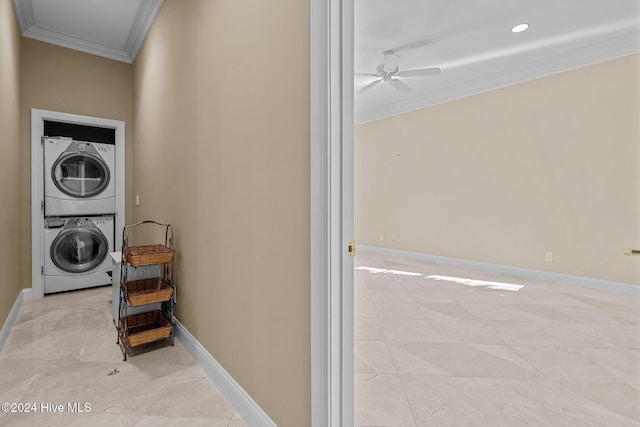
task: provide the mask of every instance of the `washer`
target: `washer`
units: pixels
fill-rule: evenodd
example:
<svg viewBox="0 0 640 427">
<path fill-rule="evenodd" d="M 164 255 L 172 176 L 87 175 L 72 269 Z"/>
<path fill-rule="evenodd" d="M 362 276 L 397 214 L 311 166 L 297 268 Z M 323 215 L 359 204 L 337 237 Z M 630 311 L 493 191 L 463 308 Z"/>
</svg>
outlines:
<svg viewBox="0 0 640 427">
<path fill-rule="evenodd" d="M 50 138 L 45 137 L 43 141 L 44 149 L 44 206 L 45 216 L 75 216 L 112 214 L 116 211 L 115 161 L 116 163 L 115 145 L 80 141 L 62 137 Z"/>
<path fill-rule="evenodd" d="M 45 218 L 44 242 L 45 255 L 44 272 L 44 294 L 53 293 L 111 284 L 111 277 L 112 263 L 107 253 L 114 251 L 114 216 L 104 216 L 103 217 Z"/>
</svg>

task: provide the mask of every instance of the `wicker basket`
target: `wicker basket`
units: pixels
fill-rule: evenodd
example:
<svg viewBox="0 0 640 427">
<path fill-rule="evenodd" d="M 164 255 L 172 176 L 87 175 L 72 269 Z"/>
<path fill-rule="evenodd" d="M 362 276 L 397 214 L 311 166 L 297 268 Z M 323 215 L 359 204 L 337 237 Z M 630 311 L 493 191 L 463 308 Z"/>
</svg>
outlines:
<svg viewBox="0 0 640 427">
<path fill-rule="evenodd" d="M 165 279 L 159 278 L 153 278 L 128 282 L 122 285 L 123 292 L 131 306 L 138 306 L 165 301 L 169 300 L 172 296 L 173 292 L 173 288 Z"/>
<path fill-rule="evenodd" d="M 149 245 L 147 246 L 134 246 L 127 249 L 126 259 L 129 264 L 135 267 L 149 265 L 171 263 L 174 255 L 175 251 L 163 245 Z"/>
<path fill-rule="evenodd" d="M 126 319 L 127 327 L 125 330 L 125 318 L 120 319 L 120 333 L 123 340 L 131 347 L 137 346 L 162 339 L 168 338 L 171 334 L 172 328 L 171 324 L 159 310 L 150 312 L 127 316 Z"/>
</svg>

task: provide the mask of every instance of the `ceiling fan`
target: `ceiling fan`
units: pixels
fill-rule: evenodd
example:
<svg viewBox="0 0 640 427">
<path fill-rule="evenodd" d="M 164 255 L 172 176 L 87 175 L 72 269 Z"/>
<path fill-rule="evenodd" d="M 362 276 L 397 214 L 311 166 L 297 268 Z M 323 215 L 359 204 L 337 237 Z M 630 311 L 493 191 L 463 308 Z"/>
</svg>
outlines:
<svg viewBox="0 0 640 427">
<path fill-rule="evenodd" d="M 400 58 L 399 51 L 409 48 L 414 48 L 422 46 L 428 43 L 428 40 L 421 40 L 421 41 L 410 43 L 397 48 L 384 51 L 383 53 L 385 61 L 377 66 L 377 73 L 355 73 L 356 76 L 378 77 L 378 79 L 366 85 L 356 92 L 357 96 L 367 91 L 381 83 L 388 83 L 398 91 L 405 94 L 409 93 L 413 90 L 399 78 L 404 77 L 434 76 L 441 74 L 441 69 L 437 67 L 407 70 L 400 70 L 398 64 Z"/>
</svg>

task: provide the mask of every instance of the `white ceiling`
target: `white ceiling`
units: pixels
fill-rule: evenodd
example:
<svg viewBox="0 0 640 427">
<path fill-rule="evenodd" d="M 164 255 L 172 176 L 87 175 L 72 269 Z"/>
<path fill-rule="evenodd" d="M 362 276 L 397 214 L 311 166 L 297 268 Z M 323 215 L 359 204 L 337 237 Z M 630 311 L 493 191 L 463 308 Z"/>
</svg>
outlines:
<svg viewBox="0 0 640 427">
<path fill-rule="evenodd" d="M 640 0 L 412 0 L 355 0 L 355 72 L 376 73 L 376 67 L 384 61 L 383 51 L 396 48 L 409 43 L 421 42 L 422 47 L 404 49 L 399 52 L 399 70 L 432 67 L 441 67 L 442 73 L 438 76 L 400 78 L 414 90 L 408 94 L 400 93 L 388 84 L 381 83 L 355 98 L 355 119 L 357 123 L 365 122 L 557 72 L 606 60 L 640 51 Z M 377 78 L 355 76 L 356 91 Z M 521 33 L 512 33 L 511 28 L 518 23 L 529 23 L 529 29 Z"/>
<path fill-rule="evenodd" d="M 47 42 L 128 63 L 132 63 L 149 30 L 162 3 L 162 0 L 13 0 L 17 16 L 23 36 Z"/>
<path fill-rule="evenodd" d="M 369 121 L 561 71 L 602 61 L 640 51 L 640 0 L 355 0 L 355 72 L 376 73 L 376 67 L 384 61 L 383 51 L 413 43 L 421 46 L 400 50 L 398 67 L 402 70 L 439 66 L 443 72 L 437 76 L 401 78 L 414 90 L 408 94 L 399 93 L 391 85 L 382 83 L 355 98 L 355 119 L 357 123 Z M 134 60 L 161 5 L 163 0 L 13 0 L 20 25 L 24 36 L 130 63 Z M 356 91 L 373 81 L 376 77 L 355 77 Z M 524 22 L 530 25 L 529 30 L 515 34 L 510 31 L 513 26 Z"/>
</svg>

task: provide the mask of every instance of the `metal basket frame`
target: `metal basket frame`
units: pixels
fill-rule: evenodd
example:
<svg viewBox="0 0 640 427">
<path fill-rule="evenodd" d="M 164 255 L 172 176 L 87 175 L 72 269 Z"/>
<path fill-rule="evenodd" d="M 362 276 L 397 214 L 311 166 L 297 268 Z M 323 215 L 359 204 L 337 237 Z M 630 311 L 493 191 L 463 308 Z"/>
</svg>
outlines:
<svg viewBox="0 0 640 427">
<path fill-rule="evenodd" d="M 170 339 L 171 345 L 174 346 L 176 287 L 173 279 L 174 237 L 172 224 L 165 224 L 150 220 L 146 220 L 132 225 L 127 225 L 123 229 L 120 291 L 119 316 L 117 324 L 117 343 L 120 347 L 123 354 L 123 360 L 127 361 L 127 349 L 132 347 L 163 339 Z M 127 278 L 129 267 L 139 267 L 145 265 L 160 265 L 160 274 L 159 279 L 172 289 L 171 293 L 159 289 L 157 297 L 150 297 L 146 295 L 141 299 L 142 303 L 134 306 L 140 306 L 160 302 L 161 306 L 160 314 L 165 318 L 170 325 L 170 333 L 168 337 L 166 333 L 154 333 L 152 328 L 148 333 L 141 334 L 147 339 L 132 339 L 127 334 L 130 328 L 128 323 L 130 319 L 138 319 L 133 315 L 128 315 L 129 302 L 131 294 L 128 290 L 127 286 L 139 281 L 129 282 Z M 159 244 L 140 246 L 130 246 L 130 240 L 132 229 L 146 224 L 149 224 L 165 228 L 165 237 L 164 244 Z M 145 254 L 133 260 L 130 256 L 132 248 L 144 248 Z M 140 291 L 148 294 L 148 289 Z M 171 256 L 166 256 L 169 252 Z"/>
</svg>

